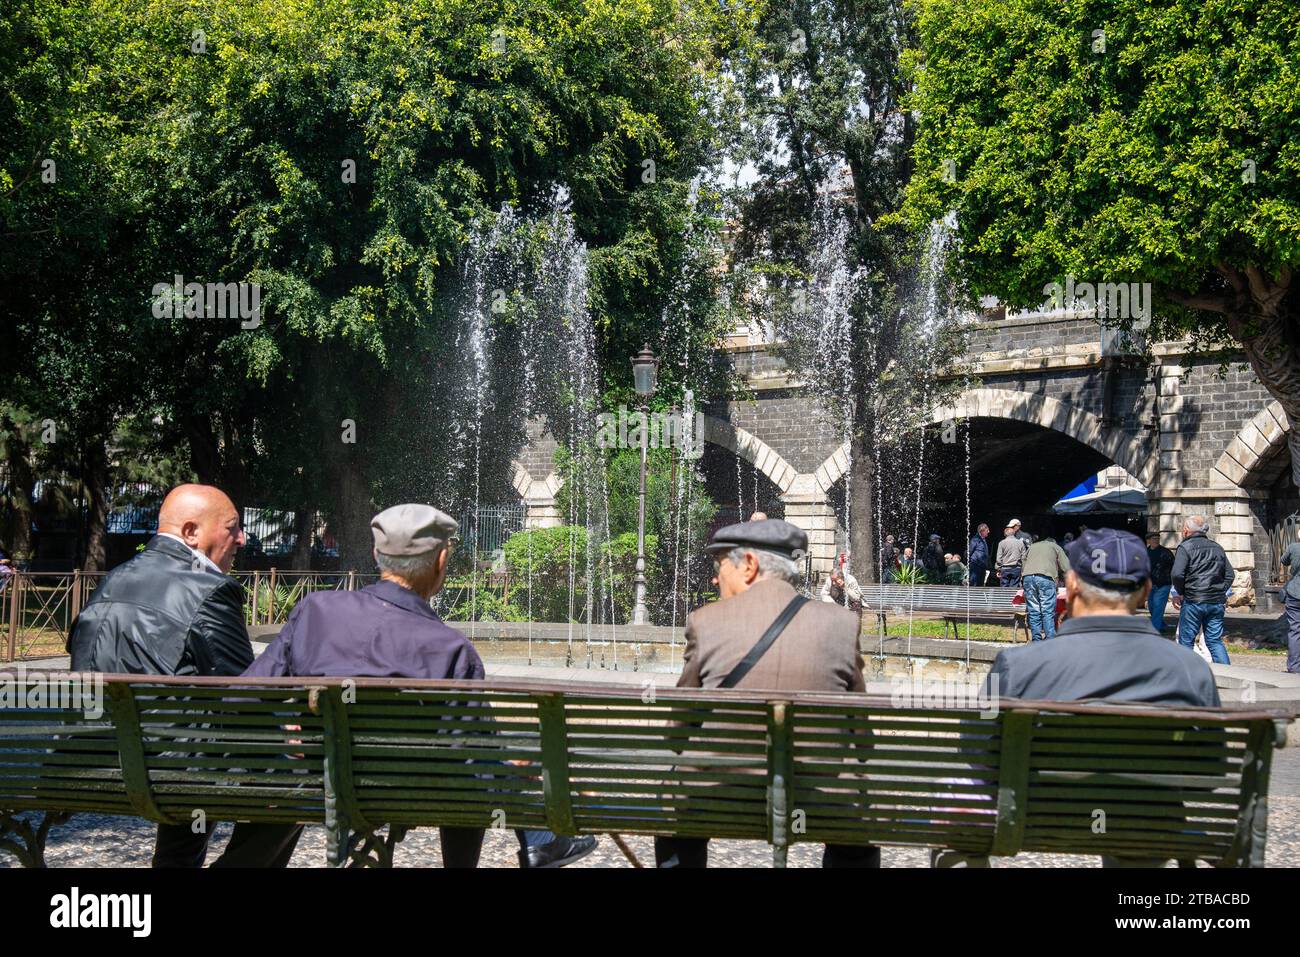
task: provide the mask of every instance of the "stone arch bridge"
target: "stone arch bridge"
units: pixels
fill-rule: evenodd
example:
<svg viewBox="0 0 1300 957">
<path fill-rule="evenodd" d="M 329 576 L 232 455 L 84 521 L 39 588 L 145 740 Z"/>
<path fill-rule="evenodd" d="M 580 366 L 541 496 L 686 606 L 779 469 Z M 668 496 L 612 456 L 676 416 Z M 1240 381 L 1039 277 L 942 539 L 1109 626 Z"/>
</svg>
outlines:
<svg viewBox="0 0 1300 957">
<path fill-rule="evenodd" d="M 976 384 L 931 415 L 934 423 L 957 419 L 969 424 L 972 520 L 998 528 L 1009 516 L 1021 517 L 1032 531 L 1046 529 L 1054 502 L 1085 479 L 1110 466 L 1119 466 L 1147 491 L 1147 526 L 1165 533 L 1165 544 L 1173 546 L 1185 515 L 1200 513 L 1211 517 L 1211 534 L 1225 547 L 1238 573 L 1237 587 L 1262 599 L 1273 561 L 1269 531 L 1300 505 L 1290 478 L 1286 417 L 1239 355 L 1191 357 L 1180 342 L 1154 343 L 1146 356 L 1109 354 L 1096 320 L 1059 311 L 1032 313 L 981 322 L 972 327 L 967 357 Z M 831 419 L 767 345 L 741 334 L 734 336 L 717 356 L 743 377 L 751 397 L 714 404 L 703 409 L 706 455 L 731 461 L 717 471 L 725 474 L 739 456 L 763 492 L 722 491 L 717 500 L 777 511 L 809 533 L 814 571 L 827 571 L 844 536 L 842 499 L 849 452 Z M 560 524 L 555 498 L 560 483 L 551 466 L 554 442 L 537 433 L 515 463 L 514 487 L 526 505 L 531 526 Z M 948 523 L 950 548 L 960 550 L 966 531 L 963 513 Z"/>
</svg>

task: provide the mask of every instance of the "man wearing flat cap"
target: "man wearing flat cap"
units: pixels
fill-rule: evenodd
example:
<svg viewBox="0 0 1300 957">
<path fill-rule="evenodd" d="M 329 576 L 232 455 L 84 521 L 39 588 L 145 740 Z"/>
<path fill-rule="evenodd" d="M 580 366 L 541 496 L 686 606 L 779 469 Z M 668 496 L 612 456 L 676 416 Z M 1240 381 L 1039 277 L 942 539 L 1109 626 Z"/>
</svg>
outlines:
<svg viewBox="0 0 1300 957">
<path fill-rule="evenodd" d="M 1011 698 L 1056 701 L 1093 700 L 1185 706 L 1219 707 L 1220 701 L 1212 672 L 1204 660 L 1190 649 L 1165 639 L 1152 627 L 1149 616 L 1137 613 L 1145 604 L 1151 588 L 1149 558 L 1145 544 L 1132 533 L 1113 529 L 1085 530 L 1067 549 L 1070 567 L 1065 576 L 1068 617 L 1053 639 L 999 652 L 984 686 L 985 701 Z M 1164 866 L 1165 860 L 1102 857 L 1104 866 Z M 1179 805 L 1177 799 L 1152 799 L 1158 805 Z"/>
<path fill-rule="evenodd" d="M 1143 608 L 1150 589 L 1150 562 L 1145 544 L 1133 534 L 1115 529 L 1086 530 L 1068 549 L 1069 567 L 1065 575 L 1068 618 L 1056 633 L 1057 640 L 1040 642 L 1000 652 L 991 669 L 989 690 L 1005 697 L 1054 700 L 1096 699 L 1198 706 L 1218 706 L 1219 698 L 1210 669 L 1196 653 L 1164 639 L 1136 609 Z"/>
<path fill-rule="evenodd" d="M 429 601 L 443 587 L 457 522 L 444 512 L 425 504 L 403 504 L 387 509 L 371 519 L 374 553 L 381 580 L 357 591 L 324 591 L 309 595 L 296 605 L 278 636 L 245 672 L 248 677 L 319 676 L 482 680 L 485 676 L 483 661 L 470 641 L 439 618 Z M 213 866 L 287 866 L 301 833 L 300 825 L 238 824 L 224 855 Z M 518 856 L 522 867 L 557 867 L 581 858 L 596 847 L 595 837 L 560 838 L 547 831 L 516 831 L 522 846 Z M 484 835 L 483 828 L 441 827 L 444 867 L 476 867 Z"/>
<path fill-rule="evenodd" d="M 859 647 L 859 620 L 857 614 L 829 602 L 807 600 L 797 592 L 808 537 L 801 529 L 785 521 L 769 519 L 731 525 L 718 530 L 705 550 L 714 558 L 720 600 L 693 611 L 687 619 L 683 670 L 677 687 L 865 692 Z M 707 867 L 708 839 L 659 836 L 655 842 L 656 864 L 661 867 Z M 879 849 L 867 846 L 827 846 L 822 865 L 829 867 L 879 867 Z"/>
</svg>

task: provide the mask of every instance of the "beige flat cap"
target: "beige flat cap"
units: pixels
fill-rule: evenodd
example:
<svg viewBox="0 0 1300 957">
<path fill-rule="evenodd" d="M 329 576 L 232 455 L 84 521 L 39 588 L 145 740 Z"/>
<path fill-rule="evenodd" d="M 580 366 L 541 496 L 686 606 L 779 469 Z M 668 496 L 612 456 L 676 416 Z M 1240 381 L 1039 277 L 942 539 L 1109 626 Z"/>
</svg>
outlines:
<svg viewBox="0 0 1300 957">
<path fill-rule="evenodd" d="M 451 516 L 431 506 L 419 504 L 401 504 L 382 511 L 371 520 L 375 551 L 388 556 L 417 556 L 436 551 L 447 543 L 456 533 L 458 524 Z"/>
</svg>

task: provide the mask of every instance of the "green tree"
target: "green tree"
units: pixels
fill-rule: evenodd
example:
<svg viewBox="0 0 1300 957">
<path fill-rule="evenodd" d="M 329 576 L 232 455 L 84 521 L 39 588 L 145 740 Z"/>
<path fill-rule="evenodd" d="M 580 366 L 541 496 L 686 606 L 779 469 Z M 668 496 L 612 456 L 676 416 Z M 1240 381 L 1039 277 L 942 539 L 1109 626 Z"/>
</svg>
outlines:
<svg viewBox="0 0 1300 957">
<path fill-rule="evenodd" d="M 700 166 L 718 156 L 712 123 L 723 54 L 743 40 L 749 17 L 706 0 L 489 0 L 319 0 L 287 6 L 274 0 L 132 3 L 127 0 L 26 0 L 0 14 L 0 58 L 15 93 L 0 101 L 6 136 L 0 171 L 5 233 L 3 271 L 31 279 L 3 300 L 20 329 L 3 370 L 43 394 L 27 406 L 42 411 L 46 395 L 88 444 L 87 467 L 103 477 L 115 421 L 128 411 L 156 408 L 187 436 L 193 473 L 247 501 L 328 511 L 349 566 L 368 562 L 367 520 L 372 509 L 408 491 L 447 448 L 439 400 L 457 338 L 450 303 L 471 225 L 508 203 L 532 211 L 563 186 L 580 236 L 591 249 L 592 300 L 602 348 L 626 364 L 627 346 L 657 328 L 689 245 L 678 203 Z M 243 317 L 165 309 L 154 288 L 178 275 L 186 282 L 257 285 L 263 295 L 260 325 Z M 485 447 L 484 471 L 502 476 L 519 442 L 504 434 Z M 61 164 L 58 190 L 38 191 L 40 162 L 54 143 Z M 496 401 L 508 410 L 514 378 L 502 375 Z"/>
<path fill-rule="evenodd" d="M 936 302 L 950 299 L 939 249 L 930 259 L 932 275 L 918 268 L 932 235 L 928 221 L 911 230 L 886 218 L 900 207 L 912 168 L 913 119 L 901 106 L 909 85 L 901 58 L 913 30 L 910 18 L 894 0 L 796 0 L 765 7 L 757 28 L 759 41 L 737 59 L 744 124 L 731 152 L 736 165 L 751 171 L 756 180 L 737 191 L 741 220 L 733 255 L 742 280 L 761 275 L 769 294 L 758 298 L 761 318 L 774 319 L 782 355 L 821 398 L 827 415 L 843 432 L 851 450 L 849 529 L 859 575 L 871 581 L 877 573 L 874 511 L 879 496 L 892 494 L 877 478 L 879 448 L 898 442 L 928 419 L 926 412 L 960 384 L 958 379 L 936 380 L 934 370 L 953 368 L 962 344 L 953 323 L 935 323 L 917 304 L 921 286 L 932 281 L 945 289 Z M 847 220 L 848 240 L 843 251 L 825 246 L 841 217 Z M 849 281 L 836 284 L 830 277 L 842 268 L 850 271 Z M 828 362 L 827 350 L 843 358 Z"/>
<path fill-rule="evenodd" d="M 1267 390 L 1282 404 L 1291 423 L 1290 444 L 1293 478 L 1300 484 L 1300 315 L 1291 283 L 1300 252 L 1300 24 L 1288 0 L 1118 0 L 1064 4 L 1039 0 L 920 0 L 915 4 L 918 44 L 913 59 L 917 90 L 908 107 L 921 121 L 907 213 L 915 224 L 955 209 L 960 225 L 963 273 L 974 292 L 996 295 L 1012 307 L 1038 306 L 1050 284 L 1074 275 L 1079 281 L 1150 282 L 1156 298 L 1153 332 L 1213 347 L 1235 340 Z M 1114 315 L 1106 321 L 1132 328 L 1135 318 Z"/>
</svg>

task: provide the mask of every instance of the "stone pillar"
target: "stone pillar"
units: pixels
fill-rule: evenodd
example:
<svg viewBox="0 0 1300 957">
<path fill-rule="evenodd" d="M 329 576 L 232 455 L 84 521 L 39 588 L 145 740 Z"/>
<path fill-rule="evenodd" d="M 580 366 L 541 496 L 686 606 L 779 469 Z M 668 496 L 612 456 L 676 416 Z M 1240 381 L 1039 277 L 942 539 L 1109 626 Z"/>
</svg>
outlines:
<svg viewBox="0 0 1300 957">
<path fill-rule="evenodd" d="M 1233 497 L 1214 501 L 1213 516 L 1207 516 L 1211 521 L 1210 536 L 1223 547 L 1236 572 L 1230 603 L 1234 606 L 1255 603 L 1253 580 L 1255 565 L 1253 542 L 1254 523 L 1249 497 Z"/>
<path fill-rule="evenodd" d="M 1181 365 L 1161 365 L 1159 372 L 1156 408 L 1158 418 L 1159 458 L 1155 486 L 1180 485 L 1181 481 L 1181 454 L 1185 440 L 1185 433 L 1180 420 L 1183 409 L 1183 399 L 1181 392 L 1183 373 Z"/>
<path fill-rule="evenodd" d="M 525 509 L 525 529 L 556 527 L 563 524 L 563 518 L 557 505 L 556 494 L 560 486 L 560 478 L 556 473 L 552 473 L 543 480 L 536 479 L 520 468 L 516 473 L 513 484 L 524 501 Z"/>
<path fill-rule="evenodd" d="M 554 497 L 550 497 L 525 500 L 525 529 L 557 527 L 563 524 L 563 519 L 557 506 Z"/>
<path fill-rule="evenodd" d="M 811 569 L 814 584 L 833 567 L 836 545 L 836 516 L 826 493 L 820 488 L 813 474 L 798 475 L 787 491 L 780 496 L 785 507 L 785 520 L 804 530 L 808 534 Z"/>
</svg>

